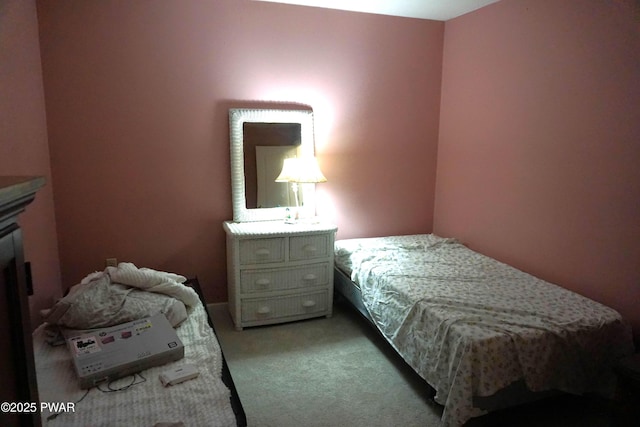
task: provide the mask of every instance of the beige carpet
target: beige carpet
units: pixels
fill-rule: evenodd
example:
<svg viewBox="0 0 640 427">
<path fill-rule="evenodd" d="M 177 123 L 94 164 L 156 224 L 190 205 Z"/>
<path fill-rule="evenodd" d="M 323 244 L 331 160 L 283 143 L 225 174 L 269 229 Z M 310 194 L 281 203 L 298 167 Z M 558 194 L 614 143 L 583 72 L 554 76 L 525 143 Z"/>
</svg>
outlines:
<svg viewBox="0 0 640 427">
<path fill-rule="evenodd" d="M 347 306 L 336 302 L 333 318 L 323 318 L 235 331 L 225 303 L 209 305 L 209 310 L 246 413 L 249 427 L 330 427 L 345 426 L 360 427 L 417 426 L 436 427 L 441 413 L 441 407 L 430 400 L 428 388 L 416 374 L 411 371 L 370 326 Z M 596 427 L 614 426 L 606 407 L 580 398 L 567 397 L 486 416 L 473 421 L 473 426 L 573 426 Z"/>
</svg>

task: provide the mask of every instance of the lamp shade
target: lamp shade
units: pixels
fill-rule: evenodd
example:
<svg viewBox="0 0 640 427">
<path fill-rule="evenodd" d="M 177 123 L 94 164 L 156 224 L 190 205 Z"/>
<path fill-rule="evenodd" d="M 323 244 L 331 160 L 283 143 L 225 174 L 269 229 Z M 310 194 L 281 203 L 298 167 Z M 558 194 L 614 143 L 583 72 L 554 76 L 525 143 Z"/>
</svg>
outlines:
<svg viewBox="0 0 640 427">
<path fill-rule="evenodd" d="M 326 182 L 327 180 L 320 170 L 316 157 L 305 157 L 303 158 L 288 158 L 284 159 L 282 170 L 280 174 L 274 181 L 278 182 L 315 183 Z"/>
</svg>

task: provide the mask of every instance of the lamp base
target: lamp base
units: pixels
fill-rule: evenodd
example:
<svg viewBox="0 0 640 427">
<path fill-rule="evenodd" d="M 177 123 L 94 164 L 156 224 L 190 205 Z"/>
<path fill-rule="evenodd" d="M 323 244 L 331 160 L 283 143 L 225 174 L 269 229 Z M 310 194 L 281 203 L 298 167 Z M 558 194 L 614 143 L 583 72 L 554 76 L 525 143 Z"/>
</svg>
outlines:
<svg viewBox="0 0 640 427">
<path fill-rule="evenodd" d="M 290 224 L 295 224 L 299 220 L 299 216 L 298 209 L 297 207 L 294 209 L 286 208 L 285 221 L 285 223 Z"/>
<path fill-rule="evenodd" d="M 301 218 L 295 219 L 293 218 L 285 219 L 285 224 L 298 225 L 307 225 L 320 224 L 322 221 L 320 217 L 316 216 L 308 218 Z"/>
</svg>

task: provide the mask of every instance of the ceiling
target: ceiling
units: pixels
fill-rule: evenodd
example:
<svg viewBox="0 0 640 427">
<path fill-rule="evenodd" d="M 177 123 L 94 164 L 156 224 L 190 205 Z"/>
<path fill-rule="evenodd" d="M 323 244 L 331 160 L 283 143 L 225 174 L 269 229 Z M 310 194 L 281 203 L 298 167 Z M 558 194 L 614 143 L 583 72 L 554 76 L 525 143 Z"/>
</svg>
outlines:
<svg viewBox="0 0 640 427">
<path fill-rule="evenodd" d="M 255 0 L 263 1 L 301 5 L 370 13 L 406 17 L 445 21 L 478 9 L 500 0 Z"/>
</svg>

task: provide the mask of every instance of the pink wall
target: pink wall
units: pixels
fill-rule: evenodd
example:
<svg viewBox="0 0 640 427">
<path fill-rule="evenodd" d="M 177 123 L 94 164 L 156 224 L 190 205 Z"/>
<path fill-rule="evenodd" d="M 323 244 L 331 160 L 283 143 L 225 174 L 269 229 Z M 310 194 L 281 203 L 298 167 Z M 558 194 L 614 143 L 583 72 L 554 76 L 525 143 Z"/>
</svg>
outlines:
<svg viewBox="0 0 640 427">
<path fill-rule="evenodd" d="M 210 302 L 226 299 L 224 237 L 220 223 L 231 217 L 227 112 L 229 107 L 260 107 L 271 101 L 307 104 L 315 110 L 318 156 L 330 183 L 319 185 L 323 213 L 339 223 L 339 238 L 432 231 L 457 236 L 474 248 L 619 309 L 640 331 L 639 217 L 640 183 L 640 141 L 639 31 L 629 9 L 632 0 L 611 2 L 579 1 L 565 2 L 510 0 L 443 23 L 238 0 L 130 2 L 37 1 L 41 43 L 38 47 L 34 1 L 11 0 L 0 3 L 0 174 L 44 175 L 49 182 L 22 217 L 27 257 L 34 263 L 35 296 L 31 300 L 33 314 L 61 293 L 58 242 L 64 287 L 70 286 L 114 256 L 141 265 L 199 275 Z M 440 130 L 435 211 L 434 187 L 438 125 Z M 56 211 L 54 216 L 49 151 L 55 187 Z M 46 91 L 47 119 L 44 112 L 42 74 Z"/>
<path fill-rule="evenodd" d="M 434 227 L 436 233 L 458 237 L 473 248 L 618 309 L 633 324 L 637 338 L 640 331 L 640 59 L 640 10 L 632 11 L 632 1 L 566 1 L 507 0 L 446 23 L 443 66 L 443 79 Z"/>
<path fill-rule="evenodd" d="M 225 242 L 221 222 L 232 218 L 228 126 L 229 107 L 264 107 L 266 102 L 294 102 L 312 107 L 315 113 L 317 154 L 328 183 L 319 185 L 323 206 L 322 213 L 338 223 L 340 237 L 431 231 L 434 195 L 444 23 L 243 0 L 119 1 L 82 2 L 61 0 L 37 2 L 50 145 L 63 282 L 68 287 L 93 270 L 101 270 L 107 257 L 130 261 L 142 266 L 199 276 L 209 302 L 226 300 Z"/>
<path fill-rule="evenodd" d="M 46 129 L 46 121 L 35 1 L 3 0 L 0 4 L 0 175 L 43 176 L 48 180 L 46 186 L 38 192 L 34 201 L 18 219 L 23 231 L 25 258 L 32 263 L 34 294 L 30 299 L 32 327 L 41 323 L 37 314 L 40 309 L 51 306 L 54 298 L 61 296 L 61 285 L 53 199 L 53 188 L 50 174 L 49 157 Z"/>
</svg>

